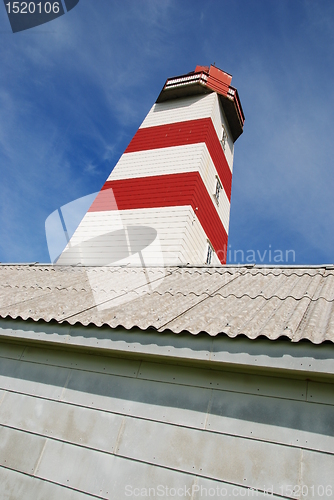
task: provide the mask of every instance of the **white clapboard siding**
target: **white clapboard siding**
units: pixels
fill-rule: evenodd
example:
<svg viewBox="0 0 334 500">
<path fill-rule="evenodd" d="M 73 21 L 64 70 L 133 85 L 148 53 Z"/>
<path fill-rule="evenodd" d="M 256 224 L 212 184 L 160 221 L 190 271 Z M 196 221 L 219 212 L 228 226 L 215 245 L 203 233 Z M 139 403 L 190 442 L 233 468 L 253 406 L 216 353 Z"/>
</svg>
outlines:
<svg viewBox="0 0 334 500">
<path fill-rule="evenodd" d="M 199 95 L 183 98 L 174 99 L 159 103 L 155 103 L 140 126 L 140 128 L 145 128 L 186 121 L 208 118 L 212 118 L 212 120 L 218 136 L 219 136 L 221 129 L 221 124 L 219 114 L 218 96 L 214 93 L 210 93 L 206 95 Z"/>
<path fill-rule="evenodd" d="M 196 144 L 157 149 L 124 154 L 116 165 L 114 169 L 107 180 L 113 180 L 173 174 L 191 172 L 199 172 L 207 191 L 211 196 L 219 216 L 227 233 L 229 226 L 230 202 L 223 187 L 220 192 L 219 205 L 215 201 L 215 197 L 216 183 L 218 174 L 205 143 Z"/>
<path fill-rule="evenodd" d="M 105 245 L 97 246 L 93 239 L 115 231 L 116 233 L 112 249 L 113 262 L 124 264 L 130 259 L 133 264 L 142 265 L 140 256 L 131 254 L 126 237 L 119 230 L 132 225 L 142 229 L 142 234 L 139 229 L 137 236 L 139 247 L 145 240 L 148 227 L 157 230 L 157 238 L 142 250 L 142 255 L 145 265 L 168 265 L 191 262 L 201 264 L 205 263 L 207 248 L 207 237 L 191 206 L 181 206 L 179 207 L 169 207 L 129 210 L 94 212 L 87 213 L 57 263 L 64 265 L 80 262 L 86 265 L 107 265 L 110 249 Z M 81 242 L 86 242 L 85 254 L 83 255 L 80 246 Z M 130 253 L 130 257 L 126 257 Z"/>
<path fill-rule="evenodd" d="M 268 498 L 263 492 L 269 488 L 281 498 L 289 498 L 285 485 L 306 485 L 309 491 L 302 498 L 312 499 L 312 488 L 333 487 L 334 448 L 333 427 L 333 384 L 260 375 L 236 373 L 142 361 L 90 355 L 82 353 L 13 345 L 10 349 L 0 349 L 0 476 L 3 498 L 20 498 L 18 494 L 23 491 L 26 500 L 41 498 L 43 492 L 47 498 L 88 498 L 92 495 L 98 498 L 125 498 L 132 488 L 156 488 L 160 485 L 177 488 L 199 485 L 209 488 L 224 488 L 233 496 L 247 496 L 247 488 L 259 488 L 259 498 Z M 313 398 L 322 402 L 310 402 L 309 386 Z M 202 498 L 195 487 L 193 498 Z"/>
<path fill-rule="evenodd" d="M 168 124 L 206 118 L 211 118 L 218 137 L 221 140 L 223 131 L 222 125 L 224 126 L 228 137 L 228 143 L 226 148 L 225 155 L 231 171 L 233 168 L 233 141 L 227 121 L 219 101 L 218 95 L 213 92 L 211 94 L 188 97 L 181 99 L 174 99 L 159 103 L 155 103 L 139 128 L 145 128 Z"/>
</svg>

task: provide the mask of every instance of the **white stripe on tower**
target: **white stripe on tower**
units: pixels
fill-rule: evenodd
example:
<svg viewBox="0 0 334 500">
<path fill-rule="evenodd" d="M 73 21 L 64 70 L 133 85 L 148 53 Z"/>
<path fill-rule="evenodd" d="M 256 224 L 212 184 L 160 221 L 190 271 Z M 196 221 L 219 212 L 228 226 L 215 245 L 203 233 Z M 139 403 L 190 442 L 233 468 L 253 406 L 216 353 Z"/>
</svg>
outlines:
<svg viewBox="0 0 334 500">
<path fill-rule="evenodd" d="M 223 109 L 219 104 L 218 94 L 214 93 L 201 96 L 194 96 L 176 100 L 171 100 L 161 103 L 155 103 L 139 128 L 145 128 L 204 118 L 211 118 L 218 137 L 222 138 L 223 125 L 225 128 L 228 136 L 225 154 L 227 161 L 232 172 L 233 164 L 233 141 Z"/>
<path fill-rule="evenodd" d="M 204 264 L 207 257 L 209 245 L 215 251 L 212 263 L 225 263 L 227 247 L 233 160 L 233 143 L 242 132 L 243 114 L 236 90 L 230 87 L 231 77 L 212 66 L 210 68 L 198 67 L 192 75 L 168 80 L 157 101 L 148 114 L 73 236 L 57 263 L 72 264 L 80 262 L 89 265 L 98 265 L 132 263 L 143 265 L 143 250 L 147 259 L 144 264 Z"/>
</svg>

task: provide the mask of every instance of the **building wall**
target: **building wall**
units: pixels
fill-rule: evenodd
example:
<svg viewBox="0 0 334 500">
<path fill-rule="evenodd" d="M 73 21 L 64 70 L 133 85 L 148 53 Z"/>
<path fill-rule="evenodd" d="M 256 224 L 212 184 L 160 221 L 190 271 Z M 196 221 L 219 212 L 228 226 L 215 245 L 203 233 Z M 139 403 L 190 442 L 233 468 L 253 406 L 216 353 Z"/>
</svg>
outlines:
<svg viewBox="0 0 334 500">
<path fill-rule="evenodd" d="M 278 498 L 333 498 L 334 442 L 334 384 L 276 375 L 237 372 L 169 364 L 161 359 L 119 358 L 84 353 L 72 350 L 59 350 L 20 344 L 2 344 L 0 351 L 0 486 L 2 499 L 56 499 L 113 498 L 121 499 L 138 497 L 145 498 L 213 498 L 251 496 L 250 487 L 258 490 L 257 498 L 272 498 L 271 492 Z M 297 490 L 303 486 L 303 495 Z"/>
<path fill-rule="evenodd" d="M 220 141 L 224 127 L 228 128 L 217 94 L 211 93 L 207 95 L 169 101 L 154 106 L 112 172 L 59 259 L 58 264 L 106 265 L 117 262 L 142 265 L 140 254 L 135 257 L 128 250 L 127 228 L 136 225 L 136 246 L 145 247 L 147 238 L 142 234 L 150 228 L 157 232 L 157 243 L 146 250 L 146 265 L 205 264 L 209 241 L 215 252 L 211 264 L 225 263 L 229 222 L 233 153 L 231 138 L 229 134 L 224 154 Z M 215 194 L 218 181 L 221 185 L 219 201 Z M 202 230 L 196 229 L 199 224 Z"/>
<path fill-rule="evenodd" d="M 67 250 L 63 252 L 57 264 L 70 265 L 74 263 L 80 263 L 87 265 L 129 264 L 140 266 L 144 265 L 148 266 L 153 265 L 157 266 L 174 265 L 191 262 L 200 265 L 205 262 L 208 244 L 206 235 L 191 206 L 183 206 L 179 207 L 167 207 L 156 209 L 146 209 L 111 211 L 91 212 L 87 213 L 80 227 L 80 231 L 76 231 L 71 240 L 71 247 L 67 245 Z M 211 264 L 221 265 L 215 253 Z"/>
</svg>

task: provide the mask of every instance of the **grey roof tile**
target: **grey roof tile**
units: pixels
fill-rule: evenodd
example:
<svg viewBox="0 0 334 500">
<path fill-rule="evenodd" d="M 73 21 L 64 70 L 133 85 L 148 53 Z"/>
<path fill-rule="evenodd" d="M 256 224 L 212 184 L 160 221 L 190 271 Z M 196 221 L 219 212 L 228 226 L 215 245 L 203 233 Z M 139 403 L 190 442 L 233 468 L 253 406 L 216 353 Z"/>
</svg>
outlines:
<svg viewBox="0 0 334 500">
<path fill-rule="evenodd" d="M 253 339 L 263 335 L 272 340 L 285 336 L 296 342 L 305 338 L 316 344 L 328 340 L 334 343 L 334 269 L 307 267 L 303 268 L 231 267 L 201 267 L 134 268 L 120 267 L 69 267 L 41 265 L 0 265 L 0 316 L 5 317 L 64 322 L 101 325 L 107 324 L 111 327 L 122 326 L 129 329 L 136 326 L 142 329 L 154 328 L 160 331 L 169 330 L 175 333 L 187 331 L 193 334 L 204 332 L 213 336 L 223 333 L 233 338 L 241 334 Z"/>
</svg>

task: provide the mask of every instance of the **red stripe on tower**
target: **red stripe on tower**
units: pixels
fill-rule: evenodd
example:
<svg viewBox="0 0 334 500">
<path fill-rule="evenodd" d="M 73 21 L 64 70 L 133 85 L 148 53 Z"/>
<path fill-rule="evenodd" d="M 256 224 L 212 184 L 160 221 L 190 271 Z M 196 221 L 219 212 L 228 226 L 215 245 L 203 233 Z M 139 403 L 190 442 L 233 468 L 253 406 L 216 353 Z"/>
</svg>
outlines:
<svg viewBox="0 0 334 500">
<path fill-rule="evenodd" d="M 119 210 L 129 210 L 181 206 L 191 206 L 200 222 L 212 245 L 221 263 L 225 263 L 227 243 L 227 234 L 200 176 L 196 171 L 183 174 L 166 175 L 143 178 L 107 181 L 91 206 L 88 212 L 95 212 Z"/>
<path fill-rule="evenodd" d="M 73 263 L 70 259 L 78 259 L 80 245 L 85 244 L 85 252 L 89 251 L 89 263 L 97 265 L 108 262 L 110 247 L 117 238 L 100 239 L 104 233 L 119 235 L 120 225 L 125 229 L 136 227 L 136 238 L 144 240 L 136 243 L 136 248 L 144 249 L 145 233 L 149 227 L 157 239 L 147 249 L 146 265 L 161 263 L 161 255 L 166 265 L 181 264 L 224 264 L 226 259 L 232 178 L 234 143 L 243 131 L 244 117 L 237 91 L 230 85 L 232 76 L 215 67 L 197 66 L 195 72 L 168 79 L 155 103 L 112 172 L 93 204 L 80 224 L 58 262 L 66 264 Z M 121 264 L 131 264 L 131 257 L 122 260 Z M 104 249 L 102 241 L 108 241 Z"/>
<path fill-rule="evenodd" d="M 125 151 L 125 153 L 164 148 L 174 146 L 181 146 L 200 143 L 205 143 L 215 166 L 229 200 L 231 195 L 232 173 L 229 167 L 223 150 L 212 122 L 210 118 L 195 120 L 152 127 L 139 129 Z"/>
</svg>

